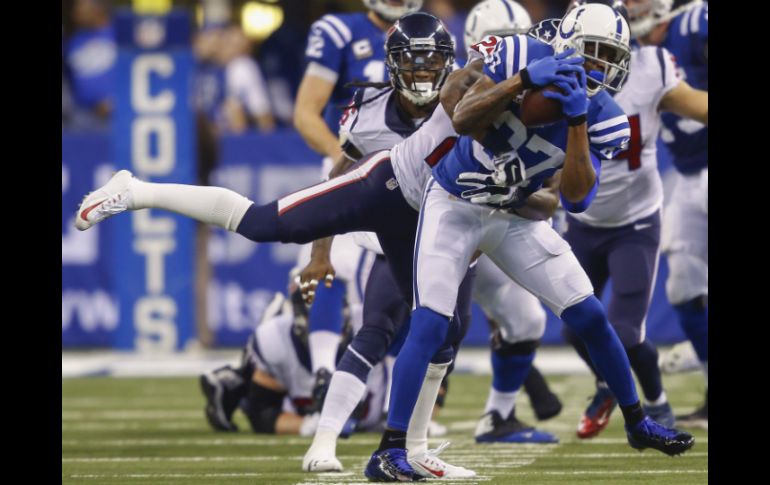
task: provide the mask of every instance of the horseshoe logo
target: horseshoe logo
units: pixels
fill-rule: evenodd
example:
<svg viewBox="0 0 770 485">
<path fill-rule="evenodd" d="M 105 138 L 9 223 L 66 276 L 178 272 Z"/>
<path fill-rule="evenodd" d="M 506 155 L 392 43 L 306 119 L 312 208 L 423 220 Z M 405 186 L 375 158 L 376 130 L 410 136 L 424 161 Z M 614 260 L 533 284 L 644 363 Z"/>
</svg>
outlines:
<svg viewBox="0 0 770 485">
<path fill-rule="evenodd" d="M 579 18 L 585 10 L 585 8 L 580 8 L 577 12 L 573 23 L 570 32 L 564 32 L 563 27 L 565 22 L 561 22 L 559 26 L 559 32 L 562 38 L 567 39 L 571 38 L 575 33 L 575 27 Z"/>
</svg>

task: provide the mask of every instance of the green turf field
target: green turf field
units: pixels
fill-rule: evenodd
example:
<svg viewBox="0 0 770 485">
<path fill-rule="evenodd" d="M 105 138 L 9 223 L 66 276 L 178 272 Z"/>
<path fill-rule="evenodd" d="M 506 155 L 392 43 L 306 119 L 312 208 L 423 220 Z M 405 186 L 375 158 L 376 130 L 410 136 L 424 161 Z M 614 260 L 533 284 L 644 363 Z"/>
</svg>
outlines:
<svg viewBox="0 0 770 485">
<path fill-rule="evenodd" d="M 338 444 L 338 457 L 346 468 L 342 473 L 307 474 L 300 471 L 301 460 L 310 442 L 310 438 L 255 435 L 248 430 L 248 423 L 240 413 L 236 413 L 236 422 L 243 431 L 236 433 L 216 433 L 210 430 L 203 415 L 203 398 L 199 390 L 197 378 L 87 378 L 62 380 L 62 484 L 300 484 L 367 483 L 362 471 L 368 457 L 379 441 L 379 434 L 359 434 Z M 471 436 L 486 399 L 490 376 L 453 375 L 447 404 L 439 421 L 450 428 L 449 436 L 430 440 L 433 448 L 446 438 L 453 443 L 441 456 L 449 462 L 475 469 L 477 477 L 452 483 L 527 484 L 706 484 L 708 480 L 708 433 L 695 429 L 696 445 L 685 455 L 671 458 L 651 449 L 640 453 L 626 444 L 619 410 L 605 431 L 594 440 L 580 441 L 575 437 L 574 430 L 591 390 L 592 380 L 587 375 L 547 377 L 566 406 L 561 415 L 540 425 L 543 429 L 556 433 L 562 441 L 556 445 L 476 445 Z M 675 411 L 690 411 L 703 400 L 703 381 L 699 373 L 664 376 L 667 393 Z M 525 394 L 519 398 L 517 415 L 524 421 L 535 422 Z"/>
</svg>

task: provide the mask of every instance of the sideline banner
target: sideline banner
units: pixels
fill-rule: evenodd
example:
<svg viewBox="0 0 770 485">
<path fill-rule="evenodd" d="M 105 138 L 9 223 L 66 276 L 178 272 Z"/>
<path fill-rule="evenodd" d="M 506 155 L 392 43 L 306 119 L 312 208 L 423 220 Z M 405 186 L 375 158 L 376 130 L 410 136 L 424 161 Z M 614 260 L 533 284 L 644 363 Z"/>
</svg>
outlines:
<svg viewBox="0 0 770 485">
<path fill-rule="evenodd" d="M 128 168 L 138 177 L 151 182 L 195 183 L 195 130 L 191 102 L 191 91 L 194 64 L 190 46 L 191 18 L 186 11 L 173 11 L 164 16 L 140 16 L 125 10 L 116 14 L 115 25 L 118 43 L 115 108 L 112 137 L 113 156 L 117 169 Z M 114 251 L 110 263 L 115 273 L 115 291 L 120 297 L 120 322 L 114 344 L 116 348 L 143 351 L 171 351 L 183 349 L 191 339 L 195 339 L 193 304 L 194 274 L 194 221 L 168 213 L 146 210 L 132 213 L 115 221 Z"/>
</svg>

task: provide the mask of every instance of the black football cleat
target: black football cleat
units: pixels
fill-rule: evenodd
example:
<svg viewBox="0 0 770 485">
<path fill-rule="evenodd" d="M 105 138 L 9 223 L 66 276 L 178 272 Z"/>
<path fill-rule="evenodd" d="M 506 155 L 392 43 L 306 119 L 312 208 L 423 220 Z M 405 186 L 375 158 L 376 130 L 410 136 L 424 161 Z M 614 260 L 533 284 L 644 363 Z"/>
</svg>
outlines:
<svg viewBox="0 0 770 485">
<path fill-rule="evenodd" d="M 627 440 L 632 447 L 641 451 L 647 448 L 652 448 L 671 456 L 679 455 L 690 449 L 694 445 L 695 441 L 694 437 L 688 433 L 671 428 L 667 428 L 652 420 L 649 416 L 645 416 L 645 418 L 634 426 L 630 428 L 626 425 Z"/>
</svg>

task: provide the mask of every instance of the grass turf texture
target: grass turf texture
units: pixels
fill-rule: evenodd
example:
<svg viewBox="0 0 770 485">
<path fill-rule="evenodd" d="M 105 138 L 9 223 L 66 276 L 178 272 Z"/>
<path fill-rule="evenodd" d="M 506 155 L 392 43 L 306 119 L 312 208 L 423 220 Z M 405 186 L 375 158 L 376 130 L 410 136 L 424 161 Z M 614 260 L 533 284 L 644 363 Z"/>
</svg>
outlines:
<svg viewBox="0 0 770 485">
<path fill-rule="evenodd" d="M 360 433 L 338 443 L 337 454 L 345 469 L 342 473 L 312 474 L 301 472 L 301 460 L 312 438 L 252 434 L 244 416 L 237 410 L 235 420 L 241 431 L 237 433 L 216 433 L 209 428 L 203 414 L 204 399 L 199 389 L 197 378 L 87 378 L 62 380 L 62 484 L 299 484 L 368 483 L 362 472 L 366 461 L 379 442 L 380 434 Z M 539 424 L 540 428 L 557 434 L 562 442 L 555 445 L 496 444 L 479 446 L 473 440 L 473 431 L 485 403 L 491 376 L 452 375 L 448 399 L 439 421 L 449 427 L 449 436 L 429 440 L 431 448 L 448 439 L 453 444 L 440 456 L 449 462 L 476 470 L 478 476 L 472 479 L 455 480 L 451 483 L 514 484 L 650 484 L 705 484 L 708 480 L 708 432 L 693 430 L 697 444 L 686 454 L 670 458 L 654 450 L 636 451 L 626 444 L 621 412 L 616 409 L 609 426 L 595 439 L 583 441 L 576 438 L 574 430 L 592 392 L 594 381 L 587 375 L 547 376 L 549 383 L 565 405 L 559 417 Z M 703 382 L 700 373 L 664 375 L 664 384 L 675 413 L 689 412 L 702 402 Z M 517 406 L 517 416 L 525 422 L 536 423 L 525 393 L 521 394 Z"/>
</svg>

